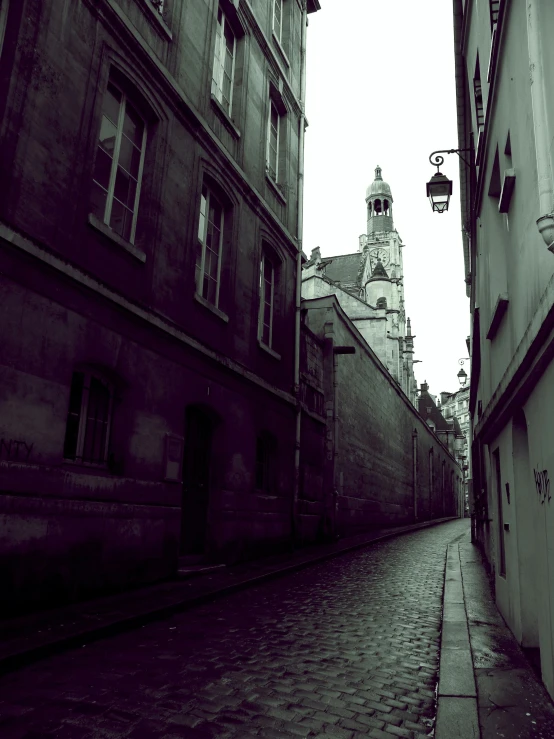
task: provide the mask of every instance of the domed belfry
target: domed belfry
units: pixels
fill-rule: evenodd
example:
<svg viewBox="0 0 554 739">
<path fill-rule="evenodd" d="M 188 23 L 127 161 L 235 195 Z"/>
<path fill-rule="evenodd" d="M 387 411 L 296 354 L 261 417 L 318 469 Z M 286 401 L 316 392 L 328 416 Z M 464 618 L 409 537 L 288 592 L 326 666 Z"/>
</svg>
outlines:
<svg viewBox="0 0 554 739">
<path fill-rule="evenodd" d="M 377 233 L 390 232 L 394 230 L 392 208 L 393 199 L 390 186 L 387 182 L 383 181 L 381 168 L 378 165 L 375 170 L 375 179 L 366 191 L 367 217 L 367 235 L 369 236 Z"/>
<path fill-rule="evenodd" d="M 394 226 L 393 215 L 393 199 L 390 185 L 383 179 L 381 167 L 377 165 L 373 182 L 366 189 L 367 231 L 359 237 L 358 252 L 322 258 L 319 248 L 313 250 L 312 257 L 304 267 L 302 296 L 308 298 L 327 292 L 333 292 L 350 319 L 414 405 L 417 405 L 416 394 L 417 385 L 413 370 L 414 337 L 406 317 L 404 297 L 403 242 Z"/>
</svg>

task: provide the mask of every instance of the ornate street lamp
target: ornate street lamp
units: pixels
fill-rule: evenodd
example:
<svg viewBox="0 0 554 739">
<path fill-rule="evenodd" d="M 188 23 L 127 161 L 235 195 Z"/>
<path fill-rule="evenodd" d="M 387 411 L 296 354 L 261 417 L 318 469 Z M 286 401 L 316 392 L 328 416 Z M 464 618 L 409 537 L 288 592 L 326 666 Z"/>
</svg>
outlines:
<svg viewBox="0 0 554 739">
<path fill-rule="evenodd" d="M 462 366 L 457 374 L 458 379 L 459 383 L 462 388 L 466 385 L 468 378 L 467 374 Z M 466 358 L 461 358 L 458 360 L 460 365 L 464 365 L 465 361 L 469 361 L 471 359 L 468 357 Z"/>
<path fill-rule="evenodd" d="M 448 210 L 450 197 L 452 195 L 453 183 L 444 175 L 439 170 L 439 166 L 444 163 L 444 158 L 441 154 L 445 154 L 457 153 L 466 164 L 471 167 L 471 158 L 469 162 L 461 155 L 461 152 L 473 151 L 470 149 L 452 149 L 450 150 L 439 150 L 434 152 L 430 155 L 429 160 L 432 165 L 437 167 L 437 171 L 426 185 L 427 195 L 429 198 L 433 212 L 443 213 Z"/>
</svg>

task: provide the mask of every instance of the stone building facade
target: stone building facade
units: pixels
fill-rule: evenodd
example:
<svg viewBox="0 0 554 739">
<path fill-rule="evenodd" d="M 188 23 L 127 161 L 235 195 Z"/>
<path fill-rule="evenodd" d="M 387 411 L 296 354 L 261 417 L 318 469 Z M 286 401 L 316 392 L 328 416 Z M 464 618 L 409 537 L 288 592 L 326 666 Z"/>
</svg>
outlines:
<svg viewBox="0 0 554 739">
<path fill-rule="evenodd" d="M 474 432 L 472 464 L 475 534 L 493 570 L 497 605 L 522 646 L 535 656 L 546 688 L 554 698 L 554 505 L 550 477 L 554 469 L 552 422 L 554 414 L 554 136 L 554 4 L 540 0 L 454 0 L 454 21 L 459 148 L 466 150 L 460 165 L 464 254 L 472 323 L 469 411 Z"/>
<path fill-rule="evenodd" d="M 162 3 L 145 0 L 2 0 L 0 15 L 0 501 L 0 565 L 4 606 L 22 608 L 169 576 L 176 571 L 179 555 L 231 560 L 288 545 L 291 536 L 298 465 L 296 446 L 298 420 L 300 308 L 298 280 L 301 254 L 305 65 L 307 15 L 320 9 L 318 0 L 166 0 Z"/>
<path fill-rule="evenodd" d="M 403 243 L 394 226 L 393 215 L 393 199 L 390 185 L 382 179 L 382 170 L 378 166 L 375 171 L 375 179 L 366 190 L 367 233 L 359 237 L 357 253 L 322 258 L 319 247 L 313 250 L 309 261 L 304 265 L 302 293 L 303 298 L 313 298 L 325 294 L 336 294 L 342 307 L 410 400 L 415 404 L 417 387 L 413 367 L 414 337 L 411 332 L 410 318 L 406 318 L 403 281 L 404 277 L 402 252 Z"/>
<path fill-rule="evenodd" d="M 310 384 L 324 406 L 313 406 L 304 412 L 301 463 L 301 470 L 311 484 L 301 486 L 298 504 L 298 526 L 304 538 L 310 540 L 318 534 L 354 535 L 365 529 L 458 515 L 461 486 L 461 470 L 447 444 L 425 422 L 363 336 L 343 306 L 338 293 L 303 300 L 302 309 L 305 352 L 309 356 Z"/>
</svg>

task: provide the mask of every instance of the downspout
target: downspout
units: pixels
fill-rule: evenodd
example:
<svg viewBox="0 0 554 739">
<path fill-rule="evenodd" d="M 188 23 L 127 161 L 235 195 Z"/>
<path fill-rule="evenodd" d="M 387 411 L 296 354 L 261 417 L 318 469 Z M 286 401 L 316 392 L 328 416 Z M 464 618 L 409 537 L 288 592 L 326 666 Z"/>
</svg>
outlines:
<svg viewBox="0 0 554 739">
<path fill-rule="evenodd" d="M 300 65 L 300 103 L 301 111 L 299 121 L 297 201 L 297 240 L 298 246 L 296 270 L 295 334 L 294 365 L 294 392 L 296 399 L 296 419 L 293 498 L 292 503 L 291 529 L 293 545 L 297 539 L 298 525 L 298 506 L 300 479 L 301 414 L 300 397 L 300 350 L 301 314 L 302 258 L 304 167 L 304 145 L 306 120 L 305 113 L 306 73 L 307 1 L 303 0 L 302 7 Z"/>
<path fill-rule="evenodd" d="M 538 0 L 527 0 L 527 25 L 529 68 L 536 158 L 540 216 L 537 221 L 537 226 L 549 250 L 554 253 L 554 216 L 552 212 L 554 201 L 552 171 L 549 148 L 549 131 L 541 38 L 539 4 Z"/>
</svg>

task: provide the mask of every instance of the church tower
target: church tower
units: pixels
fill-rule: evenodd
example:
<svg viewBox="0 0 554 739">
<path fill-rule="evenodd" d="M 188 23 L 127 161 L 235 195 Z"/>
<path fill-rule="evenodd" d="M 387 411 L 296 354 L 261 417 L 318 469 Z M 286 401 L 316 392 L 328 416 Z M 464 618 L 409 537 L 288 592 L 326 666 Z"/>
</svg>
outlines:
<svg viewBox="0 0 554 739">
<path fill-rule="evenodd" d="M 381 166 L 376 166 L 374 179 L 366 191 L 367 225 L 366 233 L 359 238 L 359 248 L 363 255 L 364 268 L 362 279 L 366 301 L 377 308 L 386 310 L 387 322 L 386 337 L 384 341 L 384 349 L 380 353 L 390 372 L 397 380 L 411 400 L 415 381 L 413 374 L 413 340 L 407 339 L 407 331 L 404 301 L 403 243 L 394 225 L 393 214 L 393 197 L 390 185 L 383 180 Z"/>
<path fill-rule="evenodd" d="M 336 294 L 341 305 L 380 360 L 396 380 L 411 401 L 415 406 L 417 385 L 413 371 L 413 338 L 410 325 L 406 321 L 404 300 L 402 240 L 395 228 L 393 218 L 393 198 L 390 185 L 383 180 L 381 166 L 376 166 L 374 180 L 366 190 L 367 232 L 359 236 L 358 252 L 321 259 L 320 249 L 314 249 L 311 258 L 304 266 L 302 296 L 308 298 L 331 292 Z"/>
</svg>

